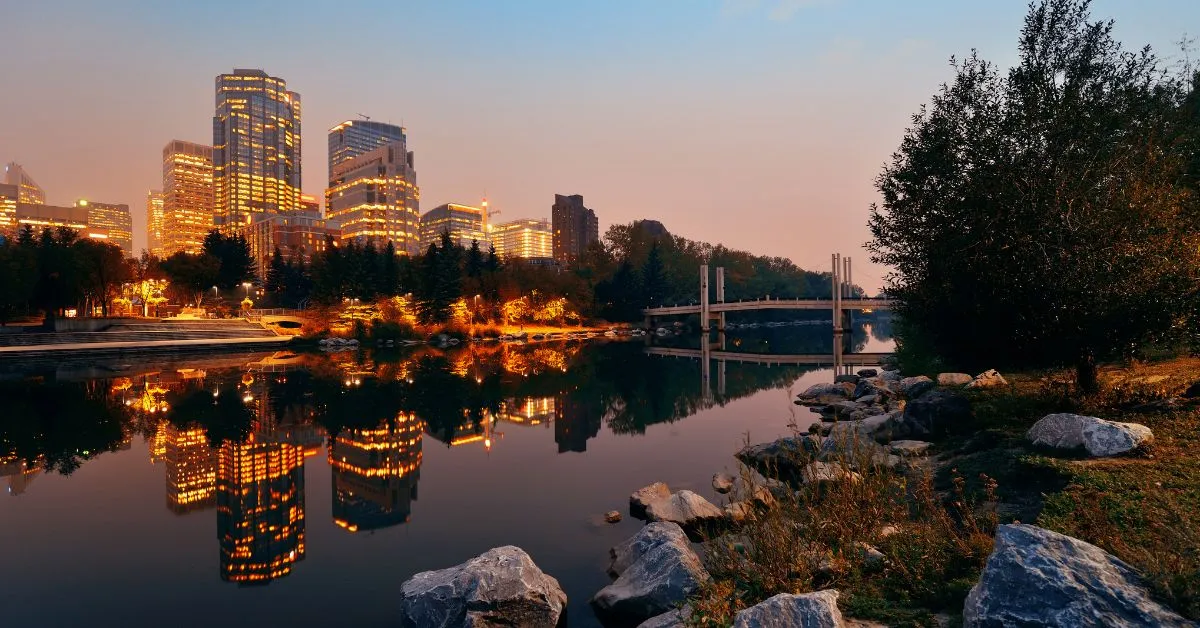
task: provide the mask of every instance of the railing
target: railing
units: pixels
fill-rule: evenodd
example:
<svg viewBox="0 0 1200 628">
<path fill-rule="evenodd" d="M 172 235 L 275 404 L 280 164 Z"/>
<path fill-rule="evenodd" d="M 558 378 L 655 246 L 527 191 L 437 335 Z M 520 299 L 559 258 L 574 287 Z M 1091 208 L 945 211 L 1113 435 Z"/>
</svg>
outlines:
<svg viewBox="0 0 1200 628">
<path fill-rule="evenodd" d="M 265 316 L 302 316 L 304 311 L 300 309 L 278 308 L 272 308 L 270 309 L 252 309 L 244 311 L 245 318 L 252 321 L 256 321 Z"/>
</svg>

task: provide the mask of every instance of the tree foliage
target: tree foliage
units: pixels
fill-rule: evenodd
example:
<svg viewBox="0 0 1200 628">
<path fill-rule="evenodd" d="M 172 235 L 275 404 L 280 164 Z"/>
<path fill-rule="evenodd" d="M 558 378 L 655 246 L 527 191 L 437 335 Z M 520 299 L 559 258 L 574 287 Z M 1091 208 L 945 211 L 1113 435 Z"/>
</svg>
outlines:
<svg viewBox="0 0 1200 628">
<path fill-rule="evenodd" d="M 950 363 L 964 367 L 1076 364 L 1087 384 L 1095 359 L 1113 357 L 1181 332 L 1195 308 L 1200 270 L 1200 217 L 1197 213 L 1195 144 L 1199 125 L 1194 74 L 1169 74 L 1148 48 L 1129 53 L 1112 37 L 1113 22 L 1091 20 L 1088 0 L 1045 0 L 1031 6 L 1019 39 L 1020 62 L 1005 74 L 975 54 L 952 64 L 956 75 L 916 115 L 899 148 L 876 181 L 883 203 L 872 207 L 870 248 L 874 261 L 893 267 L 886 291 L 900 299 L 909 341 L 925 343 Z"/>
</svg>

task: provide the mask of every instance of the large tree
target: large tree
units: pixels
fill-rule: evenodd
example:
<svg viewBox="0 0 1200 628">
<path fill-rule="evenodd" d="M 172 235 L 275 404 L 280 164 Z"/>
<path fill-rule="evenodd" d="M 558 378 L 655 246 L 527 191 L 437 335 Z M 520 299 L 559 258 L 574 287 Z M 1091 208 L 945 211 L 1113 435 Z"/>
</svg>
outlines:
<svg viewBox="0 0 1200 628">
<path fill-rule="evenodd" d="M 1168 76 L 1148 49 L 1127 53 L 1112 36 L 1113 23 L 1091 20 L 1088 0 L 1045 0 L 1030 7 L 1019 41 L 1020 62 L 1005 74 L 975 55 L 953 64 L 956 74 L 916 116 L 898 150 L 877 180 L 883 203 L 872 207 L 870 248 L 875 261 L 893 267 L 886 290 L 901 300 L 906 342 L 921 342 L 949 362 L 962 367 L 1075 365 L 1083 387 L 1094 385 L 1095 360 L 1114 357 L 1181 331 L 1198 292 L 1200 228 L 1194 183 L 1187 180 L 1187 141 L 1197 127 L 1197 112 L 1184 106 L 1193 87 L 1192 76 Z"/>
</svg>

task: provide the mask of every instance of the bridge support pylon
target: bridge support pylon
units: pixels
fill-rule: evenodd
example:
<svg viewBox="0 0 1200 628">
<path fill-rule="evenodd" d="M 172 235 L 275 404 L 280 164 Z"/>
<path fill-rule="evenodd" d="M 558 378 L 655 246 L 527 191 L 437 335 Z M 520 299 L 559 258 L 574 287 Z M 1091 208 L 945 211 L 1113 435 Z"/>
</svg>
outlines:
<svg viewBox="0 0 1200 628">
<path fill-rule="evenodd" d="M 723 304 L 725 301 L 725 271 L 724 267 L 716 267 L 716 302 Z M 724 333 L 726 329 L 726 313 L 722 311 L 717 314 L 717 327 L 719 332 Z"/>
<path fill-rule="evenodd" d="M 700 266 L 700 322 L 702 331 L 707 333 L 711 329 L 709 295 L 709 266 L 706 264 Z"/>
</svg>

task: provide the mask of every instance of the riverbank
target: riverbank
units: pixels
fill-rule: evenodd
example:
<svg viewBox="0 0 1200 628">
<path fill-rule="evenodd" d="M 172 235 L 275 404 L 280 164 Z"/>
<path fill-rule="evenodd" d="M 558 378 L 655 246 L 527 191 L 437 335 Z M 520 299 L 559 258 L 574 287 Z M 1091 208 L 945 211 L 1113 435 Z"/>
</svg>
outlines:
<svg viewBox="0 0 1200 628">
<path fill-rule="evenodd" d="M 745 449 L 739 456 L 752 467 L 742 473 L 751 493 L 758 484 L 774 489 L 778 478 L 802 489 L 796 492 L 772 490 L 775 499 L 759 504 L 734 533 L 713 534 L 705 544 L 705 563 L 714 580 L 689 599 L 693 625 L 726 626 L 738 612 L 775 594 L 834 589 L 840 592 L 839 605 L 848 616 L 899 625 L 929 625 L 960 621 L 969 594 L 1003 551 L 994 534 L 1021 529 L 1003 525 L 1022 521 L 1093 545 L 1132 566 L 1138 573 L 1128 588 L 1146 598 L 1142 609 L 1157 603 L 1193 620 L 1200 618 L 1200 535 L 1194 529 L 1200 510 L 1200 359 L 1185 358 L 1102 370 L 1100 394 L 1076 396 L 1063 372 L 1008 374 L 986 386 L 964 387 L 969 375 L 911 378 L 839 377 L 843 384 L 813 387 L 803 399 L 825 418 L 807 435 L 799 424 L 796 437 Z M 1090 417 L 1097 427 L 1139 437 L 1107 452 L 1116 440 L 1074 441 L 1066 429 L 1044 438 L 1051 416 Z M 1087 590 L 1077 604 L 1101 604 L 1102 592 Z M 864 409 L 890 397 L 878 414 Z M 988 612 L 977 598 L 972 613 Z M 1133 423 L 1142 428 L 1111 427 Z"/>
</svg>

